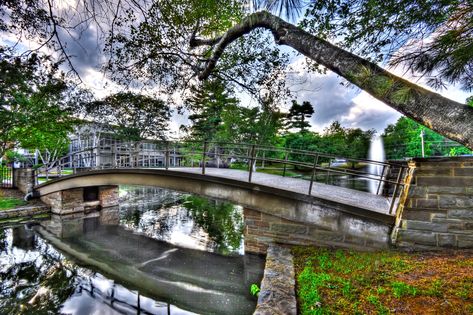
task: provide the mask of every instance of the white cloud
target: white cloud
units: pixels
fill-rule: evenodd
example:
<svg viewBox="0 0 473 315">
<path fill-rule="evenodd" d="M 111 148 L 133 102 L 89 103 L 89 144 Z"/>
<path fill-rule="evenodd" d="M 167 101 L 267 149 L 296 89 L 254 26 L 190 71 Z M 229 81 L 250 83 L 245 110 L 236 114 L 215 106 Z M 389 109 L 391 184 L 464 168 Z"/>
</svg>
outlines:
<svg viewBox="0 0 473 315">
<path fill-rule="evenodd" d="M 388 124 L 395 123 L 398 118 L 402 116 L 400 113 L 363 91 L 362 91 L 351 100 L 351 104 L 348 111 L 342 116 L 341 121 L 342 125 L 352 128 L 371 129 L 376 129 L 381 134 Z"/>
<path fill-rule="evenodd" d="M 397 111 L 371 96 L 366 92 L 352 85 L 348 86 L 339 84 L 347 81 L 330 71 L 325 75 L 314 73 L 308 73 L 304 66 L 305 64 L 304 57 L 299 57 L 292 62 L 291 66 L 293 70 L 288 77 L 288 84 L 290 87 L 294 80 L 302 83 L 294 84 L 291 88 L 298 102 L 309 101 L 313 104 L 315 113 L 312 118 L 312 129 L 319 132 L 333 121 L 338 120 L 344 127 L 367 129 L 376 129 L 380 134 L 390 124 L 395 123 L 402 115 Z M 464 104 L 466 98 L 471 95 L 452 85 L 448 85 L 446 90 L 436 91 L 446 97 Z M 400 66 L 389 71 L 410 80 L 423 87 L 432 90 L 426 83 L 426 79 L 420 79 L 404 71 Z M 291 104 L 287 103 L 284 109 L 287 111 Z"/>
</svg>

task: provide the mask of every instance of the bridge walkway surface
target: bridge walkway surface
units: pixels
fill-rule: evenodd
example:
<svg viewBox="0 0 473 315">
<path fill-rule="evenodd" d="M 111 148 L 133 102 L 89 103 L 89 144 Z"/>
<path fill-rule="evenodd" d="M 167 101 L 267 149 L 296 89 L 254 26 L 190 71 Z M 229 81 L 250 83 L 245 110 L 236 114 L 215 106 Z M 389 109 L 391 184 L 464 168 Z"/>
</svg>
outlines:
<svg viewBox="0 0 473 315">
<path fill-rule="evenodd" d="M 389 215 L 389 211 L 391 198 L 384 196 L 342 187 L 314 182 L 313 185 L 311 196 L 322 199 L 357 207 L 371 211 Z M 252 175 L 251 183 L 307 195 L 309 190 L 310 181 L 302 179 L 286 177 L 258 172 L 253 172 Z M 210 176 L 248 182 L 249 171 L 221 168 L 211 168 L 207 167 L 205 170 L 205 175 Z M 201 174 L 202 168 L 180 167 L 178 168 L 169 168 L 170 171 L 175 171 L 196 174 Z"/>
</svg>

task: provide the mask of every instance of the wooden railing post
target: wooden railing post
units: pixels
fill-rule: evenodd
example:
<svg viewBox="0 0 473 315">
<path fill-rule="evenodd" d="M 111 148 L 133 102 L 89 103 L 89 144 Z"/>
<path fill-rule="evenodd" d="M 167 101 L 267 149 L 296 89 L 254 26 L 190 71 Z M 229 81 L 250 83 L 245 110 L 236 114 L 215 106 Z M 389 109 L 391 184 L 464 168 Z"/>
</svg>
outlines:
<svg viewBox="0 0 473 315">
<path fill-rule="evenodd" d="M 250 182 L 251 184 L 253 169 L 253 164 L 255 163 L 255 159 L 256 149 L 254 143 L 251 147 L 250 156 L 249 171 L 249 175 L 248 182 Z"/>
<path fill-rule="evenodd" d="M 314 162 L 312 171 L 310 184 L 309 186 L 309 190 L 308 194 L 311 195 L 312 190 L 313 186 L 313 184 L 316 174 L 316 169 L 318 162 L 319 156 L 318 153 L 314 159 Z"/>
<path fill-rule="evenodd" d="M 205 175 L 205 165 L 206 153 L 208 145 L 207 141 L 204 142 L 202 157 L 202 175 Z"/>
</svg>

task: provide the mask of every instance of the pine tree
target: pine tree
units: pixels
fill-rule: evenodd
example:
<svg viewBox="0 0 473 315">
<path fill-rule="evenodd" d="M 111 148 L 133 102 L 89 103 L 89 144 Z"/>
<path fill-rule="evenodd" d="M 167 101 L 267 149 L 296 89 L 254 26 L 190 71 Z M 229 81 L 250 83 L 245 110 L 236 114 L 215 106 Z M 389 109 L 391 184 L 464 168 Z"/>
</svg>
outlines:
<svg viewBox="0 0 473 315">
<path fill-rule="evenodd" d="M 225 108 L 229 106 L 235 105 L 239 102 L 232 96 L 232 91 L 229 90 L 222 81 L 216 80 L 208 80 L 198 87 L 193 87 L 192 90 L 193 95 L 185 100 L 184 104 L 191 113 L 188 118 L 193 123 L 189 126 L 184 126 L 180 128 L 188 131 L 191 138 L 197 140 L 201 140 L 208 141 L 215 140 L 217 134 L 222 126 L 222 114 Z"/>
<path fill-rule="evenodd" d="M 306 100 L 302 104 L 298 104 L 296 100 L 293 100 L 287 119 L 287 128 L 290 129 L 292 128 L 297 129 L 302 133 L 307 131 L 307 130 L 311 125 L 309 121 L 305 121 L 308 119 L 314 114 L 314 110 L 312 104 Z"/>
</svg>

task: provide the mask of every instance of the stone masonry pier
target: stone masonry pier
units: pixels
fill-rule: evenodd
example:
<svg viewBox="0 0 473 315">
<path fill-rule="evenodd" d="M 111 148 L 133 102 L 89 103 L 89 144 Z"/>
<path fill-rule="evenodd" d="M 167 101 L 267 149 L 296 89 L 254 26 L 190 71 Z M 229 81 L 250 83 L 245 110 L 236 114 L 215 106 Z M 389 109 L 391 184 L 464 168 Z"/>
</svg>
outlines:
<svg viewBox="0 0 473 315">
<path fill-rule="evenodd" d="M 91 211 L 118 206 L 118 186 L 109 185 L 107 186 L 100 186 L 83 187 L 58 191 L 45 195 L 41 196 L 41 201 L 50 206 L 53 214 L 65 215 L 75 213 L 87 213 Z"/>
<path fill-rule="evenodd" d="M 404 192 L 405 203 L 398 213 L 397 224 L 393 235 L 396 245 L 400 247 L 417 249 L 464 248 L 473 248 L 473 157 L 454 157 L 450 158 L 439 158 L 415 159 L 409 162 L 411 175 L 408 179 L 408 186 Z"/>
</svg>

